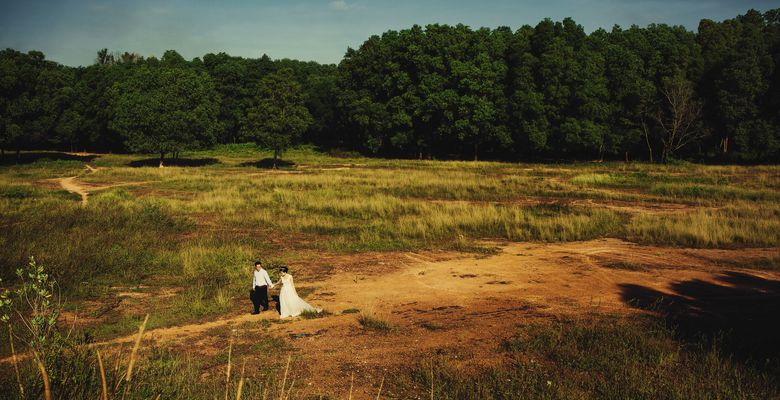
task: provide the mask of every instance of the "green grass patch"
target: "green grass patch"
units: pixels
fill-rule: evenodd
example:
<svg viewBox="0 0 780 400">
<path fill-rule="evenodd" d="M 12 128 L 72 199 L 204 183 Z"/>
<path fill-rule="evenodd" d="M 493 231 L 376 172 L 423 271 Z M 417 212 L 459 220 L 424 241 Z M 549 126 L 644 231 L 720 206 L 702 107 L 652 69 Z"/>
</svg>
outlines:
<svg viewBox="0 0 780 400">
<path fill-rule="evenodd" d="M 693 184 L 674 184 L 663 183 L 653 185 L 650 189 L 650 193 L 673 198 L 688 199 L 704 199 L 712 201 L 735 200 L 762 201 L 769 201 L 776 202 L 780 201 L 780 193 L 773 190 L 761 190 L 749 189 L 732 186 L 720 185 Z"/>
<path fill-rule="evenodd" d="M 617 269 L 631 271 L 647 271 L 650 269 L 645 266 L 639 264 L 623 261 L 612 261 L 606 262 L 600 264 L 601 267 L 612 269 Z"/>
<path fill-rule="evenodd" d="M 649 184 L 650 178 L 647 174 L 641 173 L 636 174 L 632 173 L 617 174 L 615 173 L 586 173 L 584 174 L 579 174 L 571 178 L 571 183 L 582 186 L 605 187 L 639 187 Z"/>
<path fill-rule="evenodd" d="M 395 331 L 398 329 L 397 326 L 388 321 L 384 319 L 379 318 L 373 315 L 363 313 L 358 317 L 358 321 L 364 329 L 378 332 L 383 333 L 390 333 Z"/>
<path fill-rule="evenodd" d="M 317 311 L 313 311 L 307 310 L 303 312 L 302 312 L 300 316 L 301 318 L 306 319 L 315 319 L 324 318 L 332 315 L 331 313 L 326 310 Z"/>
</svg>

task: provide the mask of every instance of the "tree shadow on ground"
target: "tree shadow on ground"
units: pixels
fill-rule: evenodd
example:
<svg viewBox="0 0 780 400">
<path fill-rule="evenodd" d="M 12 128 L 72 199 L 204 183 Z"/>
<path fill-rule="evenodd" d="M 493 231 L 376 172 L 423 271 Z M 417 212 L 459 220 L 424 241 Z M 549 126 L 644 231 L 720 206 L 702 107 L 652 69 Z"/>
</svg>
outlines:
<svg viewBox="0 0 780 400">
<path fill-rule="evenodd" d="M 176 159 L 166 159 L 162 162 L 164 166 L 184 167 L 199 167 L 221 163 L 217 158 L 200 158 L 194 159 L 178 158 Z M 159 167 L 159 158 L 148 158 L 150 159 L 135 160 L 128 163 L 127 165 L 131 167 Z"/>
<path fill-rule="evenodd" d="M 6 165 L 29 164 L 41 161 L 78 161 L 87 163 L 92 161 L 99 156 L 93 155 L 83 155 L 71 154 L 60 152 L 21 152 L 17 158 L 16 153 L 12 153 L 6 152 L 0 161 L 0 165 L 6 166 Z"/>
<path fill-rule="evenodd" d="M 239 164 L 240 166 L 245 167 L 254 167 L 258 168 L 269 169 L 273 168 L 273 158 L 267 158 L 257 161 L 250 161 Z M 278 159 L 276 161 L 276 167 L 284 169 L 294 168 L 296 165 L 294 162 L 286 160 Z"/>
<path fill-rule="evenodd" d="M 666 319 L 668 324 L 674 328 L 681 339 L 696 343 L 703 339 L 707 342 L 719 340 L 720 349 L 740 360 L 762 362 L 772 359 L 775 364 L 780 362 L 780 292 L 780 280 L 774 280 L 740 272 L 729 271 L 718 275 L 715 283 L 694 279 L 673 284 L 671 294 L 636 284 L 620 284 L 623 301 L 634 307 L 658 313 Z"/>
</svg>

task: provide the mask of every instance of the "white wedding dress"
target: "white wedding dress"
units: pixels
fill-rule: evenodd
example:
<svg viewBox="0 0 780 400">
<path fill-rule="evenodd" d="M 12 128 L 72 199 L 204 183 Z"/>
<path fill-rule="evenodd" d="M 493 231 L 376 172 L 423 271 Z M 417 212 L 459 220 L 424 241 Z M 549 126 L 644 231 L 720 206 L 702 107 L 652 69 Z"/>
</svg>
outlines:
<svg viewBox="0 0 780 400">
<path fill-rule="evenodd" d="M 305 311 L 320 312 L 323 310 L 311 306 L 299 297 L 294 286 L 292 275 L 287 274 L 279 280 L 283 287 L 281 287 L 279 296 L 280 306 L 280 318 L 292 317 L 297 316 Z"/>
</svg>

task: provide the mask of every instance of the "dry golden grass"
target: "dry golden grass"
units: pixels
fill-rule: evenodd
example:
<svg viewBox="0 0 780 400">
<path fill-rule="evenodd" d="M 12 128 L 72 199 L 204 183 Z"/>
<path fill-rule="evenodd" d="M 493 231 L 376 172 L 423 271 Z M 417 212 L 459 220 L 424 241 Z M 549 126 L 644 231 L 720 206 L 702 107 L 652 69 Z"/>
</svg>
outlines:
<svg viewBox="0 0 780 400">
<path fill-rule="evenodd" d="M 628 238 L 640 242 L 681 246 L 704 247 L 729 247 L 742 245 L 757 246 L 777 246 L 780 241 L 780 206 L 775 204 L 769 205 L 758 205 L 741 202 L 718 209 L 700 209 L 689 213 L 669 216 L 649 215 L 638 215 L 633 218 L 628 226 Z"/>
</svg>

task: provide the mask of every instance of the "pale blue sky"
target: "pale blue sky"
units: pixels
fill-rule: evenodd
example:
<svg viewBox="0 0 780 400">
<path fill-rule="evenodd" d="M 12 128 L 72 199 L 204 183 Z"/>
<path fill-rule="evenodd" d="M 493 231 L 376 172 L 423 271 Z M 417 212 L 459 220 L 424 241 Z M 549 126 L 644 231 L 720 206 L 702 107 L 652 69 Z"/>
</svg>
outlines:
<svg viewBox="0 0 780 400">
<path fill-rule="evenodd" d="M 56 1 L 27 0 L 23 1 L 0 0 L 0 48 L 11 47 L 21 51 L 40 50 L 50 59 L 71 66 L 92 64 L 98 49 L 106 47 L 113 51 L 133 51 L 146 56 L 161 56 L 166 49 L 176 49 L 187 59 L 221 51 L 244 57 L 258 57 L 264 53 L 273 58 L 291 58 L 337 64 L 348 47 L 357 47 L 372 34 L 432 23 L 465 24 L 475 28 L 505 26 L 515 29 L 525 24 L 534 25 L 547 16 L 557 20 L 570 16 L 589 32 L 600 27 L 610 29 L 615 23 L 625 27 L 635 24 L 643 26 L 654 22 L 681 25 L 695 31 L 700 19 L 724 20 L 743 13 L 751 7 L 763 11 L 780 6 L 775 1 L 755 0 L 601 0 L 491 1 L 327 0 L 163 1 L 68 0 Z"/>
</svg>

